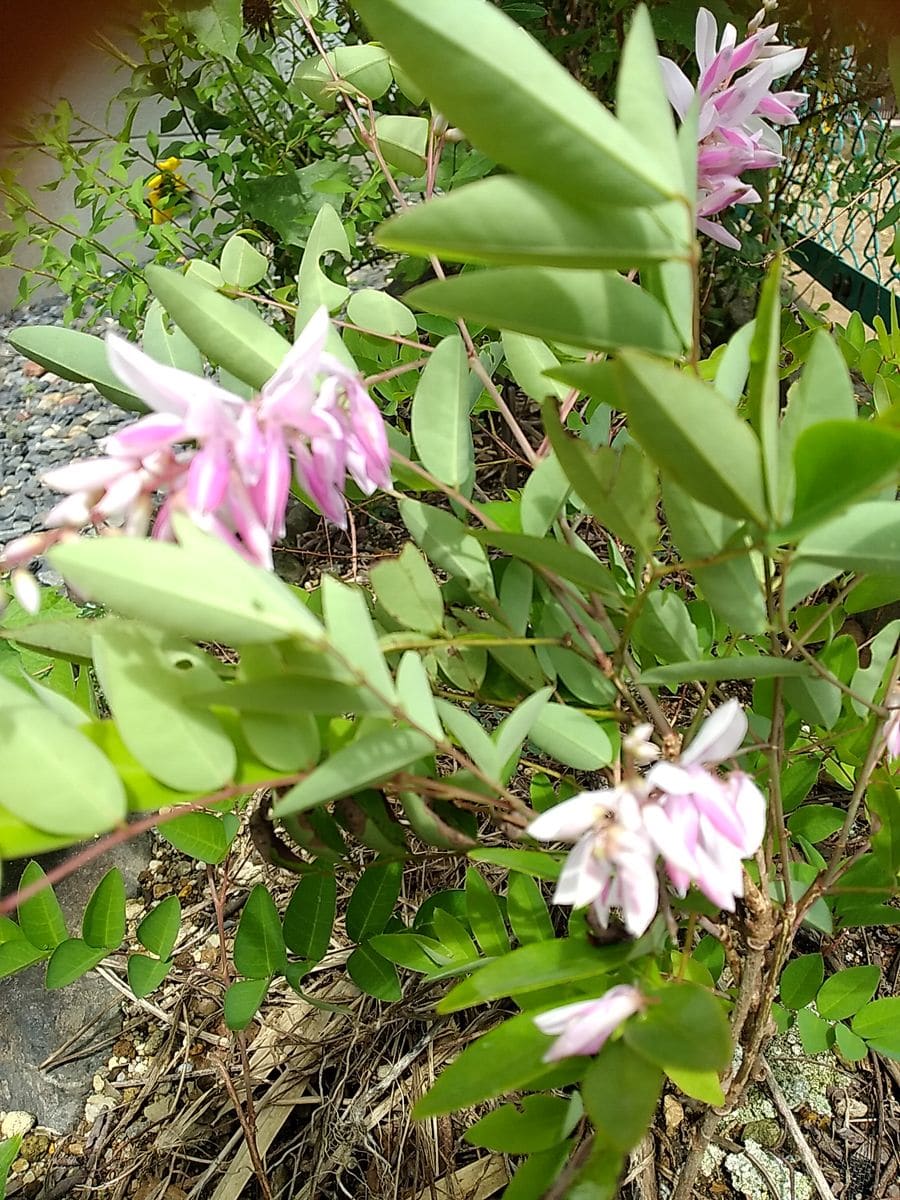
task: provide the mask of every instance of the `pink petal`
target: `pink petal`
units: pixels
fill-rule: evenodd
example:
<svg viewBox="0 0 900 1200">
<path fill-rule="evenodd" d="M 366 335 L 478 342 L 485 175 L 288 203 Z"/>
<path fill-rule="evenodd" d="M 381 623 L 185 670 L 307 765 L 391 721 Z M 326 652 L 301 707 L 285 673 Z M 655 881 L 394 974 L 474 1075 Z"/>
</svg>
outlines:
<svg viewBox="0 0 900 1200">
<path fill-rule="evenodd" d="M 716 46 L 718 33 L 716 20 L 710 11 L 702 7 L 698 10 L 695 25 L 695 53 L 701 72 L 706 70 L 716 53 Z"/>
<path fill-rule="evenodd" d="M 742 744 L 748 728 L 746 715 L 738 701 L 733 698 L 716 709 L 704 722 L 688 748 L 681 756 L 682 765 L 719 763 L 733 756 Z"/>
<path fill-rule="evenodd" d="M 159 413 L 144 418 L 105 439 L 104 448 L 108 453 L 120 457 L 143 459 L 151 454 L 170 447 L 175 443 L 189 440 L 183 418 L 166 413 Z"/>
<path fill-rule="evenodd" d="M 110 367 L 126 387 L 157 412 L 173 414 L 183 417 L 187 416 L 190 404 L 202 398 L 232 405 L 238 399 L 215 384 L 188 372 L 161 364 L 130 343 L 111 333 L 107 338 L 107 355 Z"/>
<path fill-rule="evenodd" d="M 10 582 L 14 597 L 22 608 L 31 615 L 36 615 L 41 609 L 41 590 L 37 581 L 31 573 L 23 568 L 18 568 L 12 572 Z"/>
<path fill-rule="evenodd" d="M 562 1025 L 562 1032 L 543 1058 L 546 1063 L 577 1055 L 596 1054 L 609 1037 L 624 1021 L 644 1007 L 644 998 L 637 989 L 628 985 L 618 985 L 596 1000 L 566 1006 L 534 1018 L 536 1026 L 544 1032 L 554 1032 Z"/>
<path fill-rule="evenodd" d="M 679 66 L 670 59 L 660 56 L 659 62 L 661 67 L 666 94 L 672 106 L 680 118 L 684 119 L 694 99 L 695 92 L 693 87 Z"/>
<path fill-rule="evenodd" d="M 196 513 L 206 513 L 214 511 L 222 502 L 228 489 L 231 472 L 231 467 L 227 456 L 218 447 L 212 446 L 199 451 L 194 455 L 188 471 L 186 487 L 186 501 L 190 511 Z"/>
<path fill-rule="evenodd" d="M 734 803 L 736 812 L 744 831 L 743 841 L 739 848 L 743 857 L 748 857 L 756 853 L 762 843 L 765 833 L 767 810 L 765 798 L 750 777 L 738 770 L 729 775 L 728 783 L 734 792 Z"/>
<path fill-rule="evenodd" d="M 530 836 L 538 840 L 572 842 L 577 840 L 592 827 L 606 807 L 604 800 L 612 792 L 600 791 L 581 793 L 554 806 L 537 817 L 528 827 L 527 831 Z"/>
<path fill-rule="evenodd" d="M 566 860 L 557 883 L 553 898 L 553 903 L 579 908 L 585 907 L 595 899 L 611 872 L 611 866 L 607 860 L 598 858 L 594 851 L 596 842 L 593 832 L 588 832 L 573 848 Z"/>
<path fill-rule="evenodd" d="M 100 491 L 115 480 L 132 471 L 131 464 L 112 458 L 94 458 L 71 464 L 45 472 L 41 477 L 43 483 L 54 491 L 73 493 L 85 491 Z"/>
<path fill-rule="evenodd" d="M 616 856 L 617 882 L 620 890 L 621 904 L 626 929 L 635 937 L 641 936 L 651 924 L 656 914 L 659 902 L 658 881 L 655 864 L 655 855 L 638 852 Z"/>
</svg>

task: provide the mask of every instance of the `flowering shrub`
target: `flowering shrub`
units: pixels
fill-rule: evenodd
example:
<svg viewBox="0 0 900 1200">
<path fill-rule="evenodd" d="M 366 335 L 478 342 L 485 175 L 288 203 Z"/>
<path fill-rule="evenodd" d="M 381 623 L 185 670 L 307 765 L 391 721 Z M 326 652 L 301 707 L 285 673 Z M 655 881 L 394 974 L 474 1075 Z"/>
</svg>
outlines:
<svg viewBox="0 0 900 1200">
<path fill-rule="evenodd" d="M 900 572 L 899 437 L 891 406 L 858 403 L 841 347 L 823 328 L 809 331 L 782 403 L 780 263 L 773 253 L 754 322 L 704 361 L 699 342 L 697 213 L 767 145 L 759 120 L 786 118 L 798 99 L 768 89 L 798 58 L 758 27 L 742 43 L 701 16 L 700 143 L 689 113 L 676 131 L 647 11 L 635 13 L 620 65 L 616 113 L 609 112 L 487 0 L 390 0 L 356 0 L 374 40 L 365 53 L 312 60 L 303 83 L 342 110 L 398 209 L 377 234 L 382 247 L 428 261 L 434 278 L 399 300 L 374 288 L 351 291 L 322 272 L 325 255 L 344 257 L 345 233 L 334 207 L 318 210 L 292 296 L 275 301 L 298 331 L 292 346 L 263 314 L 273 306 L 248 242 L 231 239 L 218 262 L 146 271 L 156 306 L 138 348 L 31 331 L 17 340 L 48 363 L 77 352 L 83 372 L 126 407 L 154 410 L 107 441 L 105 458 L 53 472 L 47 483 L 64 493 L 48 532 L 4 552 L 16 572 L 39 550 L 102 616 L 14 613 L 4 637 L 51 665 L 47 678 L 0 678 L 4 757 L 0 854 L 9 859 L 88 839 L 74 863 L 145 827 L 212 867 L 225 861 L 246 808 L 266 861 L 300 876 L 283 915 L 262 883 L 248 897 L 225 971 L 225 1020 L 236 1032 L 248 1027 L 276 976 L 296 987 L 328 950 L 336 914 L 336 872 L 366 851 L 344 920 L 352 981 L 384 1002 L 400 999 L 407 974 L 455 982 L 437 1004 L 447 1014 L 503 999 L 520 1010 L 469 1045 L 417 1103 L 419 1117 L 456 1112 L 507 1093 L 567 1089 L 591 1126 L 561 1125 L 557 1143 L 531 1156 L 509 1194 L 615 1196 L 627 1154 L 645 1135 L 664 1087 L 712 1106 L 698 1118 L 672 1196 L 688 1200 L 717 1115 L 739 1103 L 776 1019 L 810 1029 L 844 1058 L 899 1054 L 897 998 L 874 998 L 879 972 L 839 982 L 846 1003 L 834 1005 L 818 951 L 799 977 L 787 965 L 795 938 L 895 921 L 900 820 L 896 784 L 899 621 L 876 623 L 861 649 L 843 625 L 896 599 Z M 293 588 L 268 570 L 289 494 L 340 526 L 353 510 L 348 477 L 384 511 L 394 502 L 411 541 L 371 569 L 363 587 L 325 575 L 310 589 Z M 46 959 L 48 987 L 65 986 L 124 938 L 124 891 L 115 870 L 100 884 L 77 940 L 57 921 L 26 937 L 49 879 L 31 867 L 16 898 L 21 925 L 4 931 L 0 972 Z M 167 900 L 140 926 L 127 977 L 136 995 L 151 994 L 170 970 L 181 910 Z M 441 891 L 404 922 L 395 913 L 407 861 L 423 852 L 461 862 L 460 887 Z M 482 420 L 505 424 L 522 484 L 496 495 L 481 440 Z M 506 171 L 467 181 L 441 171 L 445 150 L 463 140 Z M 392 82 L 429 94 L 431 118 L 375 111 Z M 422 174 L 414 205 L 396 178 L 412 163 Z M 505 893 L 495 894 L 481 870 L 505 872 Z M 16 582 L 26 607 L 35 588 L 26 572 Z M 304 10 L 300 22 L 315 45 L 320 30 Z M 76 538 L 81 523 L 105 536 Z"/>
</svg>

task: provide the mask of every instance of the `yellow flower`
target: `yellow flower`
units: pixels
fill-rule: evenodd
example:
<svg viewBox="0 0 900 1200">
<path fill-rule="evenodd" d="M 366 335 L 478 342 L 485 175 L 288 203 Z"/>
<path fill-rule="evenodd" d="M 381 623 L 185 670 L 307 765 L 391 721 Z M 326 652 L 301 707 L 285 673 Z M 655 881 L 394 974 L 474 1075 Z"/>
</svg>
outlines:
<svg viewBox="0 0 900 1200">
<path fill-rule="evenodd" d="M 156 225 L 171 221 L 176 213 L 180 195 L 189 191 L 187 183 L 176 171 L 182 162 L 179 158 L 172 156 L 155 164 L 161 171 L 147 182 L 148 201 L 152 214 L 152 222 Z"/>
</svg>

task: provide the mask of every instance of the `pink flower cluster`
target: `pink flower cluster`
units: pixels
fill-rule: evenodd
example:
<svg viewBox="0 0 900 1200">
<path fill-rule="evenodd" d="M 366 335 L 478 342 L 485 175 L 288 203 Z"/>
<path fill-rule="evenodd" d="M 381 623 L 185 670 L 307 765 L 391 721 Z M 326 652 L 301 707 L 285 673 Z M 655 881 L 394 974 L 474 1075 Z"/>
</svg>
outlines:
<svg viewBox="0 0 900 1200">
<path fill-rule="evenodd" d="M 323 307 L 312 318 L 271 379 L 253 401 L 247 403 L 210 380 L 156 362 L 128 342 L 113 336 L 108 341 L 109 363 L 122 383 L 145 401 L 153 411 L 105 440 L 103 457 L 77 462 L 45 474 L 42 481 L 65 496 L 49 513 L 45 524 L 56 533 L 29 535 L 9 544 L 0 557 L 0 569 L 20 568 L 54 541 L 86 526 L 118 521 L 126 533 L 141 536 L 148 531 L 156 499 L 163 498 L 152 527 L 154 537 L 170 538 L 173 512 L 185 512 L 198 526 L 221 539 L 254 564 L 272 568 L 272 542 L 284 536 L 286 511 L 292 475 L 330 521 L 342 527 L 346 524 L 345 486 L 349 474 L 366 494 L 390 484 L 390 458 L 383 418 L 358 377 L 325 349 L 330 323 Z M 36 587 L 28 574 L 14 570 L 13 587 L 25 607 L 34 607 Z"/>
<path fill-rule="evenodd" d="M 660 904 L 657 859 L 661 858 L 672 887 L 682 896 L 693 883 L 718 907 L 732 911 L 743 892 L 743 861 L 760 847 L 765 831 L 766 803 L 758 788 L 746 774 L 736 769 L 724 777 L 712 769 L 735 754 L 747 733 L 747 719 L 737 702 L 732 699 L 713 712 L 677 763 L 657 762 L 643 778 L 632 774 L 618 787 L 579 794 L 540 815 L 527 831 L 538 840 L 574 842 L 557 884 L 554 902 L 579 908 L 590 905 L 604 927 L 614 906 L 621 910 L 626 928 L 634 937 L 646 932 Z M 625 750 L 634 762 L 648 762 L 656 749 L 647 740 L 648 729 L 642 727 L 626 741 Z"/>
<path fill-rule="evenodd" d="M 804 61 L 806 50 L 775 44 L 776 23 L 757 29 L 738 45 L 735 26 L 727 24 L 719 40 L 716 20 L 708 10 L 700 8 L 696 23 L 696 56 L 700 75 L 695 89 L 682 71 L 671 59 L 661 58 L 667 93 L 676 112 L 683 120 L 695 99 L 699 99 L 698 158 L 698 227 L 718 242 L 738 250 L 741 243 L 712 218 L 735 204 L 760 202 L 759 192 L 740 178 L 747 170 L 772 169 L 782 160 L 781 141 L 772 126 L 796 124 L 795 110 L 806 100 L 806 94 L 792 91 L 771 92 L 773 82 L 793 73 Z M 763 10 L 752 24 L 759 26 L 765 14 Z"/>
</svg>

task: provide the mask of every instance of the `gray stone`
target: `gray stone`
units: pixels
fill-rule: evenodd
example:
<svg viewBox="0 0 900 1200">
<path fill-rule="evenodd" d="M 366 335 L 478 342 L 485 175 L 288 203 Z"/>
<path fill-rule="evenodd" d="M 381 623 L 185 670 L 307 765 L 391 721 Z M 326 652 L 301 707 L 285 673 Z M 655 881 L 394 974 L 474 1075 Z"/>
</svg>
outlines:
<svg viewBox="0 0 900 1200">
<path fill-rule="evenodd" d="M 38 1124 L 62 1133 L 73 1127 L 82 1114 L 93 1075 L 109 1058 L 108 1038 L 121 1028 L 120 996 L 100 977 L 90 973 L 65 989 L 47 992 L 43 986 L 44 966 L 39 964 L 0 982 L 0 1110 L 23 1110 L 34 1114 Z M 91 891 L 111 866 L 118 866 L 124 875 L 128 894 L 134 895 L 138 876 L 150 859 L 149 839 L 140 837 L 91 862 L 55 887 L 71 933 L 76 931 Z M 41 1064 L 74 1037 L 67 1056 L 84 1050 L 85 1057 L 55 1068 L 41 1069 Z M 8 864 L 4 879 L 4 892 L 12 891 L 24 862 Z M 45 869 L 74 852 L 70 850 L 40 860 Z"/>
</svg>

